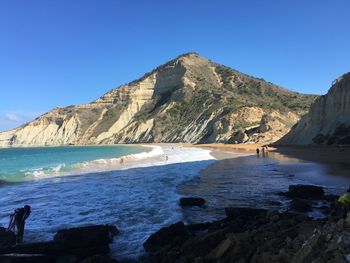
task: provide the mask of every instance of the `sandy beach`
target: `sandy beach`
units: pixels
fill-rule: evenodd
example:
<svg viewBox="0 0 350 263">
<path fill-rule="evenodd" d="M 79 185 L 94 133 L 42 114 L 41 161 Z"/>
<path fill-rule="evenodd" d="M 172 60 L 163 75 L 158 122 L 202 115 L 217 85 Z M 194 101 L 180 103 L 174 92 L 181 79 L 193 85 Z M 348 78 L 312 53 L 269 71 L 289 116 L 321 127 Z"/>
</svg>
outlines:
<svg viewBox="0 0 350 263">
<path fill-rule="evenodd" d="M 334 173 L 350 176 L 350 146 L 337 147 L 323 146 L 269 146 L 269 154 L 276 159 L 291 160 L 301 160 L 309 162 L 313 162 L 328 166 L 333 174 Z M 209 148 L 213 150 L 212 153 L 217 159 L 227 158 L 230 153 L 256 154 L 256 149 L 262 147 L 262 144 L 200 144 L 194 146 L 196 147 Z"/>
</svg>

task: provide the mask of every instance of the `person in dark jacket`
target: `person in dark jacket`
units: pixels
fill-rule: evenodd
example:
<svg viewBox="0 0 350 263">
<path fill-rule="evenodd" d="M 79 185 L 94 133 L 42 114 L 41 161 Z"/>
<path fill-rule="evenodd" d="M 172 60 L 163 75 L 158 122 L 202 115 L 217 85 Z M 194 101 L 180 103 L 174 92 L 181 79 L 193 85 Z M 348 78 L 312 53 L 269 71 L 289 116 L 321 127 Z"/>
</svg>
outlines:
<svg viewBox="0 0 350 263">
<path fill-rule="evenodd" d="M 11 230 L 15 228 L 17 229 L 16 242 L 18 243 L 22 243 L 23 241 L 24 229 L 25 225 L 25 221 L 29 216 L 31 212 L 31 208 L 29 205 L 25 205 L 23 208 L 19 208 L 15 209 L 13 213 L 10 216 L 10 221 L 8 229 Z"/>
</svg>

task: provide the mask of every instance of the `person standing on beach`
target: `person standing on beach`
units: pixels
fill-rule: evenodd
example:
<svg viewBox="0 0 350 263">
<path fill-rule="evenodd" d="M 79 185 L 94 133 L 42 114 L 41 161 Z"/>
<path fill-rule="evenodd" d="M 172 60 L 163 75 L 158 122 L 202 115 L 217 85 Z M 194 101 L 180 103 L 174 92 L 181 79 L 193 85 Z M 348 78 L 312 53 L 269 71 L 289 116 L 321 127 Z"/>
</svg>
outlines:
<svg viewBox="0 0 350 263">
<path fill-rule="evenodd" d="M 257 148 L 256 149 L 257 156 L 261 155 L 260 154 L 260 150 L 261 149 Z"/>
<path fill-rule="evenodd" d="M 11 230 L 15 228 L 16 226 L 17 232 L 16 239 L 16 243 L 22 243 L 24 234 L 25 221 L 29 216 L 31 212 L 31 207 L 28 205 L 26 205 L 22 208 L 17 208 L 10 216 L 10 220 L 8 228 L 8 230 Z"/>
<path fill-rule="evenodd" d="M 268 157 L 268 146 L 266 145 L 265 147 L 264 145 L 266 157 Z"/>
</svg>

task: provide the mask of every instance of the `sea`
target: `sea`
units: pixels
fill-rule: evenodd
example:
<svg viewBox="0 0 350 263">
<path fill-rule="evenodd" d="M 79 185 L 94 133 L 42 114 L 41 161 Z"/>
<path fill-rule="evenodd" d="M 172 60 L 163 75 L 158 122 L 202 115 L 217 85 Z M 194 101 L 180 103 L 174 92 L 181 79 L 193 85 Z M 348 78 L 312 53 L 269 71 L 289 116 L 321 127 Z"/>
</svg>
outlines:
<svg viewBox="0 0 350 263">
<path fill-rule="evenodd" d="M 279 210 L 287 209 L 288 201 L 275 193 L 287 190 L 290 184 L 315 184 L 324 186 L 327 193 L 341 194 L 347 187 L 349 179 L 331 174 L 327 167 L 317 164 L 270 154 L 270 157 L 262 158 L 250 153 L 226 153 L 226 158 L 218 160 L 209 148 L 187 147 L 177 144 L 148 145 L 85 146 L 17 148 L 0 149 L 0 226 L 7 226 L 10 214 L 14 209 L 29 204 L 32 208 L 32 212 L 26 223 L 25 242 L 50 240 L 58 229 L 95 224 L 113 224 L 120 230 L 120 234 L 115 238 L 111 247 L 111 254 L 118 259 L 135 259 L 144 253 L 142 243 L 153 233 L 163 227 L 181 221 L 188 223 L 198 223 L 224 218 L 224 208 L 228 206 L 237 206 L 260 207 Z M 178 203 L 180 198 L 185 196 L 196 196 L 205 198 L 207 202 L 204 208 L 181 208 Z"/>
</svg>

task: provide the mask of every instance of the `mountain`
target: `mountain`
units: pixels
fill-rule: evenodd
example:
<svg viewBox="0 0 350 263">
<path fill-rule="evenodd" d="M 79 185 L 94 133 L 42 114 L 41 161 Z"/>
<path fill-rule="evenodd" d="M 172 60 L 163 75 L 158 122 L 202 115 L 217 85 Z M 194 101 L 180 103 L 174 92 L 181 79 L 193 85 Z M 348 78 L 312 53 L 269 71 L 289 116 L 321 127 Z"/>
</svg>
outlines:
<svg viewBox="0 0 350 263">
<path fill-rule="evenodd" d="M 350 73 L 346 73 L 334 81 L 332 86 L 327 94 L 318 98 L 312 105 L 308 114 L 303 117 L 291 130 L 290 132 L 277 142 L 277 144 L 324 144 L 328 145 L 339 144 L 350 144 Z"/>
<path fill-rule="evenodd" d="M 146 74 L 139 79 L 111 90 L 98 99 L 88 104 L 56 108 L 30 122 L 15 129 L 0 133 L 0 146 L 17 146 L 60 145 L 75 144 L 79 145 L 150 142 L 179 142 L 200 143 L 223 142 L 269 142 L 280 138 L 299 120 L 300 116 L 306 113 L 316 96 L 299 94 L 285 89 L 263 80 L 246 75 L 222 65 L 217 64 L 195 53 L 186 53 Z"/>
</svg>

